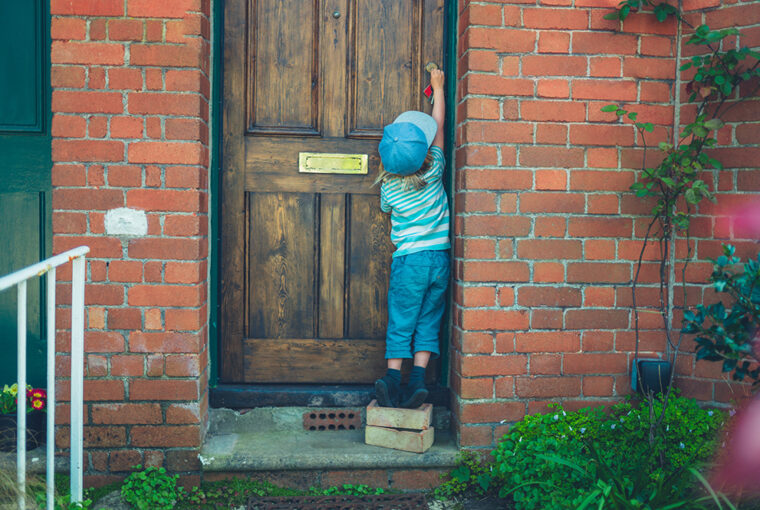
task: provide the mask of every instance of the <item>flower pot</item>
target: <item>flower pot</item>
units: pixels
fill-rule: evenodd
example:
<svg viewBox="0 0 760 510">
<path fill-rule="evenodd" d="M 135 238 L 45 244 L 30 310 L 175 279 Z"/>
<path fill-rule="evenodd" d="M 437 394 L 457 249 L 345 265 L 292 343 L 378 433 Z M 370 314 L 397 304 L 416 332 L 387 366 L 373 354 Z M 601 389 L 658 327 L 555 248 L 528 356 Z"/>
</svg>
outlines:
<svg viewBox="0 0 760 510">
<path fill-rule="evenodd" d="M 672 367 L 670 363 L 666 361 L 655 359 L 639 359 L 634 360 L 632 377 L 632 383 L 633 389 L 647 395 L 650 391 L 656 394 L 665 392 L 668 386 L 670 380 Z"/>
<path fill-rule="evenodd" d="M 36 448 L 45 442 L 46 423 L 46 413 L 42 412 L 31 412 L 26 415 L 26 447 L 27 451 Z M 15 452 L 17 444 L 17 416 L 14 412 L 13 414 L 0 414 L 0 451 L 5 452 Z"/>
</svg>

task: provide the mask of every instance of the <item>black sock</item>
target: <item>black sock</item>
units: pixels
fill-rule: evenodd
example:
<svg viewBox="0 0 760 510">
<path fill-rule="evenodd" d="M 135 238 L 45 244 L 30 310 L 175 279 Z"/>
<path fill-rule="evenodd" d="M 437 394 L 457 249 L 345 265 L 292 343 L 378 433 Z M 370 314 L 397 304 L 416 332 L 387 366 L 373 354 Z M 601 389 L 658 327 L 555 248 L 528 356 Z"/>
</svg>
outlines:
<svg viewBox="0 0 760 510">
<path fill-rule="evenodd" d="M 424 386 L 424 379 L 426 367 L 418 366 L 413 366 L 410 376 L 409 381 L 409 386 Z"/>
<path fill-rule="evenodd" d="M 397 386 L 399 386 L 401 382 L 401 372 L 400 370 L 388 368 L 386 373 L 386 377 L 392 381 Z"/>
</svg>

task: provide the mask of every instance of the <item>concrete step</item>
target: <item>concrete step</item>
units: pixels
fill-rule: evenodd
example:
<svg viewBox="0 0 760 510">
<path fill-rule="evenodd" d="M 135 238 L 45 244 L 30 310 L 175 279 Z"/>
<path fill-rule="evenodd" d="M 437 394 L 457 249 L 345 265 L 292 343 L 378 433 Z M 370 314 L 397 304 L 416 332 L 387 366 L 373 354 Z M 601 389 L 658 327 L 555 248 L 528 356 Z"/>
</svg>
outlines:
<svg viewBox="0 0 760 510">
<path fill-rule="evenodd" d="M 434 408 L 433 425 L 436 430 L 434 445 L 423 454 L 406 452 L 364 444 L 364 409 L 358 408 L 352 410 L 362 414 L 362 427 L 354 430 L 327 431 L 309 431 L 303 429 L 303 416 L 304 412 L 323 411 L 347 412 L 346 408 L 321 408 L 297 407 L 275 408 L 255 408 L 246 412 L 227 409 L 210 409 L 210 428 L 200 454 L 201 463 L 203 472 L 290 471 L 317 470 L 396 469 L 448 469 L 455 466 L 458 450 L 450 431 L 450 414 L 446 408 Z"/>
</svg>

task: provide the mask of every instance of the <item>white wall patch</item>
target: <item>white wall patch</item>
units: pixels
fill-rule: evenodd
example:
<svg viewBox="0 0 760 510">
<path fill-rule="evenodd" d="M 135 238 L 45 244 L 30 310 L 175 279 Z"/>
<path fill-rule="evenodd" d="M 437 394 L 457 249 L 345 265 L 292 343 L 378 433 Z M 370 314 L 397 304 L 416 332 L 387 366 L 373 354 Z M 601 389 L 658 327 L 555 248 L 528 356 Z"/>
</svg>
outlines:
<svg viewBox="0 0 760 510">
<path fill-rule="evenodd" d="M 146 211 L 127 208 L 116 208 L 108 211 L 105 216 L 105 226 L 106 234 L 118 236 L 146 236 L 148 227 L 147 220 Z"/>
</svg>

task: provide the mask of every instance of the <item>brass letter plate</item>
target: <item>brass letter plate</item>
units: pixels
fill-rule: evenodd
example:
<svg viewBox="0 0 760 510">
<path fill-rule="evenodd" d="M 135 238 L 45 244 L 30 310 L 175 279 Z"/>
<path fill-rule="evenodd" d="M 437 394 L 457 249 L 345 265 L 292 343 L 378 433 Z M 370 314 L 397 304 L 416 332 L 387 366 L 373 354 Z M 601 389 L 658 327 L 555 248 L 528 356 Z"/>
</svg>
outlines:
<svg viewBox="0 0 760 510">
<path fill-rule="evenodd" d="M 317 153 L 306 152 L 299 152 L 299 173 L 306 173 L 337 174 L 368 174 L 368 154 L 362 154 Z"/>
</svg>

